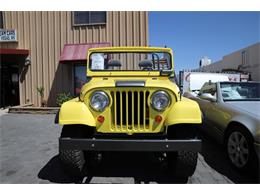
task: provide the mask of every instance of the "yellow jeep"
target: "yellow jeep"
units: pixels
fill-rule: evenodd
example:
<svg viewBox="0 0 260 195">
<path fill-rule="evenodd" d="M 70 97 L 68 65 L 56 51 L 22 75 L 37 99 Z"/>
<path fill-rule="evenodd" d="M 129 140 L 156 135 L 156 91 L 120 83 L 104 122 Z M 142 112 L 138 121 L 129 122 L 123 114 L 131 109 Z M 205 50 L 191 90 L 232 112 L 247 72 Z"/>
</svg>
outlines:
<svg viewBox="0 0 260 195">
<path fill-rule="evenodd" d="M 58 123 L 63 126 L 62 132 L 59 141 L 59 156 L 63 165 L 69 173 L 76 175 L 82 175 L 86 167 L 91 160 L 96 157 L 100 158 L 104 152 L 111 151 L 131 151 L 154 152 L 162 154 L 167 160 L 169 167 L 177 175 L 186 176 L 190 176 L 194 173 L 197 162 L 198 152 L 201 146 L 201 140 L 197 138 L 196 130 L 196 126 L 202 122 L 200 109 L 196 102 L 181 96 L 180 91 L 175 82 L 173 55 L 171 48 L 139 47 L 109 47 L 107 48 L 94 48 L 89 50 L 87 58 L 87 81 L 82 88 L 79 97 L 63 103 L 57 116 Z"/>
</svg>

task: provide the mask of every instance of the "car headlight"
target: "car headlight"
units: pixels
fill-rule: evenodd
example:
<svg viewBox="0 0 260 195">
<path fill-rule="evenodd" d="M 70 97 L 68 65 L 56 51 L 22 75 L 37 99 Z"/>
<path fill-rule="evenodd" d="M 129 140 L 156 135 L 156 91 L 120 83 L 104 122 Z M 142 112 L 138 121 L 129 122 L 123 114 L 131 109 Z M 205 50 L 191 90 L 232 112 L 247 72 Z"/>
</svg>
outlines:
<svg viewBox="0 0 260 195">
<path fill-rule="evenodd" d="M 97 111 L 103 111 L 109 104 L 109 99 L 106 93 L 102 91 L 97 91 L 93 93 L 90 98 L 90 104 L 93 109 Z"/>
<path fill-rule="evenodd" d="M 152 106 L 155 110 L 161 111 L 165 109 L 168 105 L 169 107 L 170 101 L 170 96 L 164 91 L 158 91 L 154 93 L 153 93 L 151 98 L 151 102 Z"/>
</svg>

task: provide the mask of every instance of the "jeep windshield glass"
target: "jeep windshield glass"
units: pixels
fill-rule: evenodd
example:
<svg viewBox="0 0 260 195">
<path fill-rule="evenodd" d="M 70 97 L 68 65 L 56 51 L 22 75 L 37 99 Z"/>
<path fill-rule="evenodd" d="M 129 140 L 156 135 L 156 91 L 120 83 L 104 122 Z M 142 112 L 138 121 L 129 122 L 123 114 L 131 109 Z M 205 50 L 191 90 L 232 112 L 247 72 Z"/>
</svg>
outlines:
<svg viewBox="0 0 260 195">
<path fill-rule="evenodd" d="M 224 101 L 259 101 L 260 99 L 260 83 L 246 83 L 240 82 L 242 83 L 221 83 L 220 86 L 221 90 L 221 94 L 223 98 Z"/>
<path fill-rule="evenodd" d="M 90 54 L 90 60 L 89 62 L 90 66 L 90 70 L 95 71 L 154 71 L 167 70 L 171 70 L 172 65 L 171 64 L 170 54 L 165 52 L 154 53 L 140 52 L 136 53 L 128 52 L 123 53 L 123 52 L 112 53 L 108 52 L 104 53 L 95 53 L 97 52 Z"/>
</svg>

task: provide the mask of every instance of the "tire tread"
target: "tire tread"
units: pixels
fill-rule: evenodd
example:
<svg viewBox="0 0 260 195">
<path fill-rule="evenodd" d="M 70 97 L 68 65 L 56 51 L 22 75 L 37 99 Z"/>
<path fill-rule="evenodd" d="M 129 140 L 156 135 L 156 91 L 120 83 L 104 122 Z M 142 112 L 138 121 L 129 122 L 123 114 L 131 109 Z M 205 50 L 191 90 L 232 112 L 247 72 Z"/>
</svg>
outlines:
<svg viewBox="0 0 260 195">
<path fill-rule="evenodd" d="M 169 166 L 173 171 L 175 176 L 180 177 L 188 177 L 193 175 L 196 169 L 197 164 L 198 154 L 197 152 L 187 151 L 180 151 L 176 153 L 170 153 L 169 156 Z"/>
<path fill-rule="evenodd" d="M 82 176 L 84 172 L 85 161 L 84 154 L 82 150 L 78 150 L 64 149 L 59 148 L 59 157 L 61 164 L 65 171 L 74 176 Z M 71 128 L 70 130 L 67 126 L 64 126 L 62 130 L 61 137 L 73 137 L 71 132 L 73 132 Z"/>
</svg>

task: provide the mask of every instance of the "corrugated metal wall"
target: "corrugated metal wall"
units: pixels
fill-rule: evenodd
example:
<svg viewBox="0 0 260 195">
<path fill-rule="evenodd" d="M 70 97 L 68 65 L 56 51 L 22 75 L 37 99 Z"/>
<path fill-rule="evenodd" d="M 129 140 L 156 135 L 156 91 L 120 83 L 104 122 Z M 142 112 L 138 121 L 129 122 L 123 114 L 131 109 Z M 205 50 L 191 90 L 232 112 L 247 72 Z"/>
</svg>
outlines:
<svg viewBox="0 0 260 195">
<path fill-rule="evenodd" d="M 59 57 L 64 45 L 65 44 L 104 42 L 110 42 L 112 46 L 148 46 L 148 12 L 107 12 L 107 25 L 84 26 L 72 27 L 72 12 L 3 12 L 4 18 L 4 29 L 17 29 L 18 43 L 0 43 L 1 48 L 30 49 L 30 54 L 31 64 L 26 72 L 24 80 L 20 81 L 20 104 L 24 104 L 30 102 L 36 105 L 40 105 L 40 97 L 37 93 L 36 86 L 42 86 L 46 89 L 44 95 L 47 100 L 49 105 L 55 105 L 56 95 L 61 92 L 73 91 L 73 66 L 69 64 L 59 64 Z"/>
</svg>

